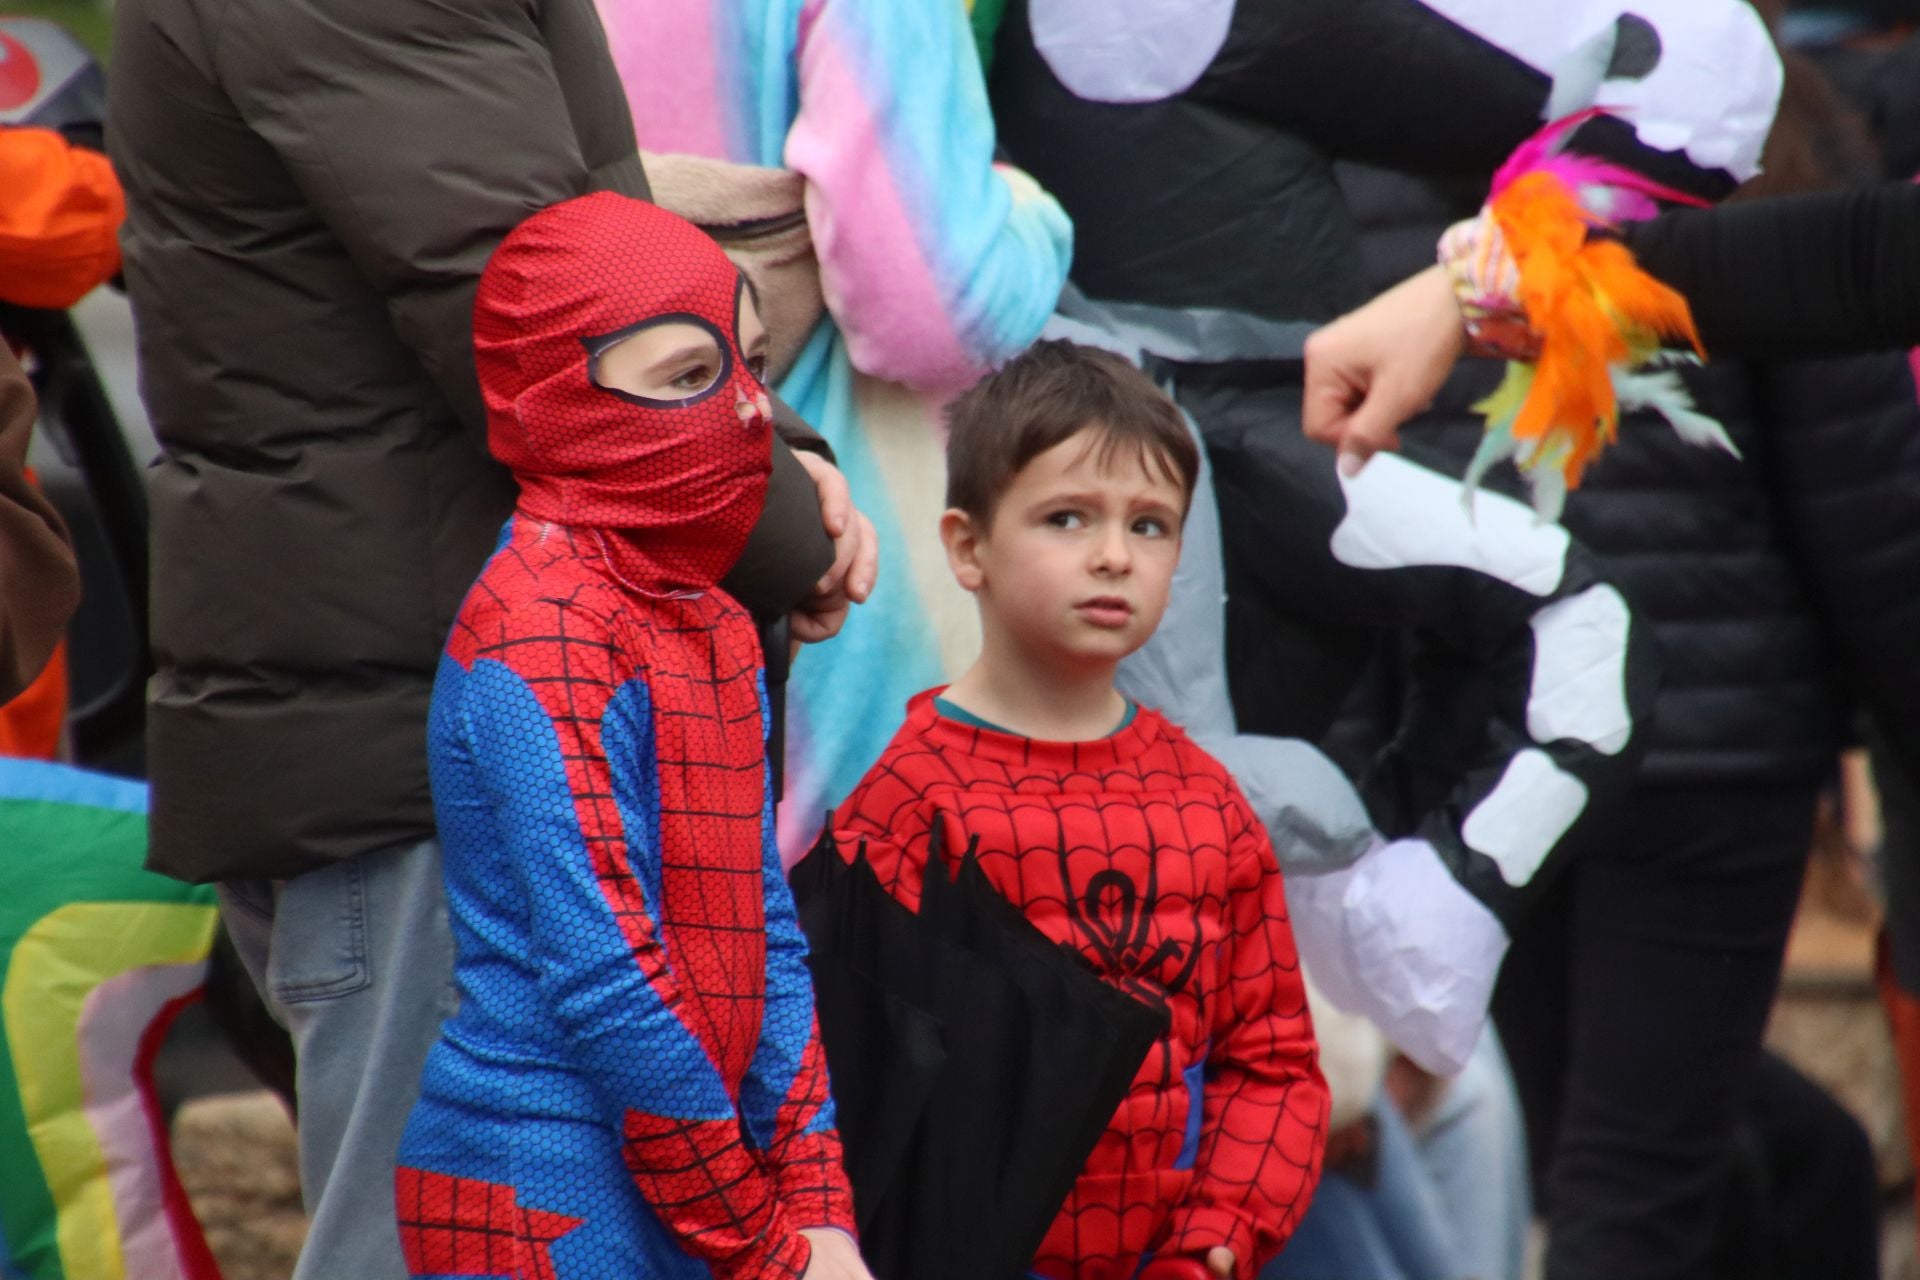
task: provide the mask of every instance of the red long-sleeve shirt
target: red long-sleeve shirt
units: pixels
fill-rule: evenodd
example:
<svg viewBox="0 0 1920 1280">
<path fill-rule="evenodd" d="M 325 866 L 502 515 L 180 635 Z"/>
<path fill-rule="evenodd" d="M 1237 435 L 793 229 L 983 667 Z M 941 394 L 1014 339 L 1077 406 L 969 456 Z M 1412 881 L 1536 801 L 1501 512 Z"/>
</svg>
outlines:
<svg viewBox="0 0 1920 1280">
<path fill-rule="evenodd" d="M 1084 955 L 1108 981 L 1170 1012 L 1169 1035 L 1151 1051 L 1034 1259 L 1036 1273 L 1079 1280 L 1125 1280 L 1147 1252 L 1201 1257 L 1218 1244 L 1233 1250 L 1241 1280 L 1278 1252 L 1304 1212 L 1319 1173 L 1328 1105 L 1278 871 L 1267 835 L 1226 770 L 1157 713 L 1144 708 L 1117 734 L 1091 743 L 1049 743 L 970 726 L 940 714 L 927 692 L 912 700 L 905 725 L 833 819 L 838 847 L 850 858 L 863 846 L 881 882 L 904 904 L 917 908 L 932 829 L 940 823 L 948 856 L 959 857 L 975 839 L 982 869 L 1044 934 Z"/>
</svg>

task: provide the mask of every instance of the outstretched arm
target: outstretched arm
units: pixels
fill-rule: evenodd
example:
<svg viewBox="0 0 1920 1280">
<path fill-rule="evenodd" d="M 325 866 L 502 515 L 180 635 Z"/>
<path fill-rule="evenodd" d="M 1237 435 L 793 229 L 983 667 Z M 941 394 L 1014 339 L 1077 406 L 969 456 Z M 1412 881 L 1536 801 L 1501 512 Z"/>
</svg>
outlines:
<svg viewBox="0 0 1920 1280">
<path fill-rule="evenodd" d="M 1859 352 L 1920 344 L 1920 185 L 1890 183 L 1868 189 L 1759 200 L 1709 209 L 1675 211 L 1625 228 L 1621 234 L 1645 270 L 1686 295 L 1709 356 L 1768 358 Z M 1342 469 L 1352 474 L 1375 452 L 1398 448 L 1398 426 L 1426 408 L 1467 346 L 1460 313 L 1444 269 L 1426 269 L 1316 332 L 1307 341 L 1303 427 L 1309 437 L 1339 449 Z"/>
<path fill-rule="evenodd" d="M 1920 185 L 1888 183 L 1865 189 L 1758 200 L 1702 210 L 1680 210 L 1625 229 L 1622 236 L 1646 270 L 1686 295 L 1708 354 L 1756 358 L 1854 353 L 1920 344 Z"/>
</svg>

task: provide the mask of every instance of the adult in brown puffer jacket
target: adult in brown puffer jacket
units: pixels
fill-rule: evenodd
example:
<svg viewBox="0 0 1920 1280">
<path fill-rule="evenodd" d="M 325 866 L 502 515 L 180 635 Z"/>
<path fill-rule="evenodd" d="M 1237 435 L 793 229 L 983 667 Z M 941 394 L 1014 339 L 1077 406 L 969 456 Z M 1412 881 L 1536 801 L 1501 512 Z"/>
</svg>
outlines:
<svg viewBox="0 0 1920 1280">
<path fill-rule="evenodd" d="M 512 481 L 488 456 L 470 345 L 475 281 L 499 238 L 535 210 L 597 188 L 647 195 L 627 108 L 590 0 L 123 0 L 116 10 L 107 140 L 127 191 L 126 276 L 136 315 L 144 396 L 162 451 L 152 474 L 154 656 L 148 747 L 152 784 L 151 866 L 185 879 L 219 881 L 228 929 L 299 1052 L 302 1179 L 313 1223 L 297 1277 L 404 1276 L 391 1209 L 391 1162 L 425 1052 L 452 1000 L 451 959 L 423 749 L 429 688 L 452 617 L 512 507 Z M 805 470 L 779 449 L 785 476 L 756 539 L 792 557 L 743 566 L 727 583 L 767 617 L 804 598 L 831 556 Z M 833 598 L 808 601 L 811 635 L 832 629 Z M 865 524 L 848 515 L 839 547 L 843 566 Z"/>
</svg>

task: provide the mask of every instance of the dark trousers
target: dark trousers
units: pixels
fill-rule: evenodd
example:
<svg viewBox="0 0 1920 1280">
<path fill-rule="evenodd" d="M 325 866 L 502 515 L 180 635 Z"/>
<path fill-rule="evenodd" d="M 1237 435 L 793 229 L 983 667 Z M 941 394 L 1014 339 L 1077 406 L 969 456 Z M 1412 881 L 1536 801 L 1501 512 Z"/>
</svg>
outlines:
<svg viewBox="0 0 1920 1280">
<path fill-rule="evenodd" d="M 1682 789 L 1642 786 L 1517 928 L 1496 997 L 1496 1014 L 1519 1084 L 1549 1229 L 1547 1280 L 1702 1280 L 1709 1277 L 1738 1121 L 1748 1105 L 1756 1062 L 1809 845 L 1816 789 L 1805 786 Z"/>
<path fill-rule="evenodd" d="M 1723 1280 L 1878 1280 L 1880 1246 L 1878 1173 L 1870 1140 L 1858 1121 L 1824 1090 L 1776 1055 L 1763 1052 L 1757 1062 L 1749 1111 L 1737 1129 L 1733 1169 L 1725 1187 L 1714 1273 Z"/>
</svg>

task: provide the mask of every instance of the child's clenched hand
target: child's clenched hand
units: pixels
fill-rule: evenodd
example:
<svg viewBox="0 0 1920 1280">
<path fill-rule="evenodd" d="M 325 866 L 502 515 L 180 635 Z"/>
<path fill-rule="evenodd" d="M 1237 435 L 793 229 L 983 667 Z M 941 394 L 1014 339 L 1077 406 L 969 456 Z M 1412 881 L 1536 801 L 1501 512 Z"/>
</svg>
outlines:
<svg viewBox="0 0 1920 1280">
<path fill-rule="evenodd" d="M 812 1253 L 802 1280 L 874 1280 L 859 1254 L 855 1241 L 846 1232 L 832 1228 L 807 1228 L 799 1231 L 809 1242 Z"/>
</svg>

